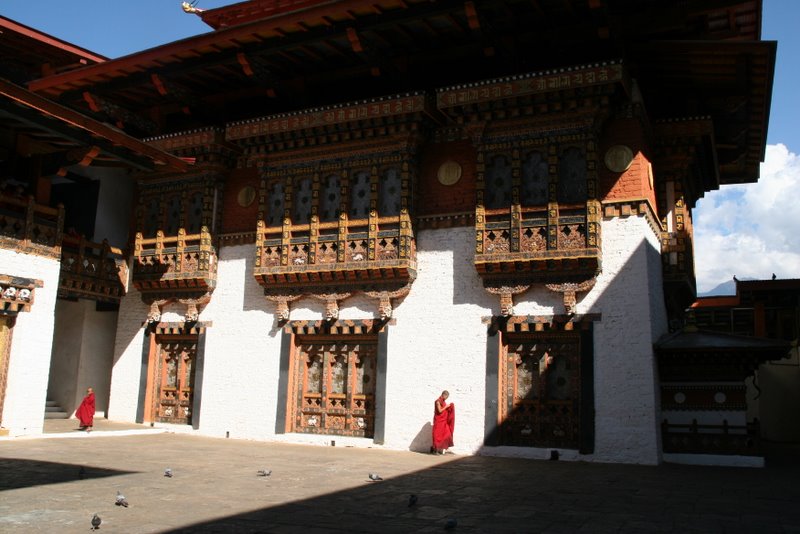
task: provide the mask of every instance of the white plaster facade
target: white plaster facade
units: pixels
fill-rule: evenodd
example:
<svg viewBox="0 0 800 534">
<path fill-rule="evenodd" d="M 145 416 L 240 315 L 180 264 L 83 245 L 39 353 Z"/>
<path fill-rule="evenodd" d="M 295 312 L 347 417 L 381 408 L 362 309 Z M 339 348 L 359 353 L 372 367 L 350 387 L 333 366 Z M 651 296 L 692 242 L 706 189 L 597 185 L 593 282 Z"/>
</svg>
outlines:
<svg viewBox="0 0 800 534">
<path fill-rule="evenodd" d="M 20 253 L 0 248 L 0 273 L 13 276 L 39 280 L 43 285 L 34 289 L 34 301 L 29 311 L 19 313 L 12 329 L 7 381 L 2 417 L 2 426 L 12 436 L 40 434 L 43 426 L 54 326 L 54 319 L 60 264 L 57 260 L 36 255 Z"/>
<path fill-rule="evenodd" d="M 417 277 L 408 296 L 394 301 L 393 323 L 389 327 L 387 349 L 384 442 L 379 446 L 371 439 L 276 432 L 282 330 L 277 324 L 274 304 L 266 300 L 253 275 L 253 245 L 229 246 L 220 250 L 217 283 L 212 299 L 200 314 L 200 321 L 210 325 L 206 330 L 201 407 L 197 432 L 213 436 L 312 443 L 428 450 L 429 442 L 434 399 L 446 388 L 457 408 L 454 452 L 542 457 L 550 451 L 484 446 L 486 353 L 487 329 L 484 319 L 499 313 L 499 298 L 485 291 L 473 264 L 473 228 L 424 230 L 417 234 Z M 578 295 L 578 314 L 593 313 L 601 316 L 594 326 L 595 453 L 581 456 L 575 451 L 564 451 L 562 457 L 595 461 L 655 464 L 661 460 L 656 368 L 652 344 L 666 329 L 666 312 L 663 302 L 658 238 L 645 217 L 630 217 L 603 222 L 603 270 L 590 293 Z M 144 336 L 143 324 L 149 310 L 132 287 L 120 308 L 111 387 L 109 418 L 134 421 L 137 411 Z M 563 313 L 561 295 L 537 286 L 515 297 L 515 315 L 551 315 Z M 340 303 L 339 319 L 375 319 L 379 302 L 358 293 Z M 324 316 L 324 303 L 311 297 L 291 302 L 291 320 L 321 320 Z M 176 304 L 163 308 L 161 322 L 182 322 L 185 309 Z"/>
</svg>

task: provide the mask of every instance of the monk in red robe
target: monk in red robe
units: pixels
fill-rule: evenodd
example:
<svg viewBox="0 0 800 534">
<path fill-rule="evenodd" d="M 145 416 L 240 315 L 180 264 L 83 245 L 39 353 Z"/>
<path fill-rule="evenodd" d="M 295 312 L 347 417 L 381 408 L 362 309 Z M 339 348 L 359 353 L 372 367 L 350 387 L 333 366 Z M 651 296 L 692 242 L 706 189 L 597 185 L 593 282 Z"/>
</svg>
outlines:
<svg viewBox="0 0 800 534">
<path fill-rule="evenodd" d="M 449 396 L 449 392 L 445 390 L 435 402 L 435 408 L 433 421 L 432 438 L 432 453 L 437 454 L 444 454 L 447 449 L 453 446 L 454 414 L 454 404 L 447 404 L 447 400 Z"/>
<path fill-rule="evenodd" d="M 95 412 L 95 396 L 91 387 L 87 389 L 87 393 L 76 411 L 76 416 L 79 420 L 81 425 L 80 429 L 89 432 L 91 431 L 93 424 L 93 419 Z"/>
</svg>

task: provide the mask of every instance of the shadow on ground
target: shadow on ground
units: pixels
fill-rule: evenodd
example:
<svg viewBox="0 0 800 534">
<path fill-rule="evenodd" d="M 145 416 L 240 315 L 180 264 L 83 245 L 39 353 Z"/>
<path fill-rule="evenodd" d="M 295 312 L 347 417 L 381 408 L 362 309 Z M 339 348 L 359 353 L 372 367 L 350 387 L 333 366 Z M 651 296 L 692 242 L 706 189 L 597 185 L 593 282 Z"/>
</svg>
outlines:
<svg viewBox="0 0 800 534">
<path fill-rule="evenodd" d="M 101 478 L 129 474 L 133 471 L 124 471 L 72 464 L 12 458 L 0 458 L 0 491 L 68 482 L 84 479 Z"/>
<path fill-rule="evenodd" d="M 376 482 L 369 482 L 365 467 L 363 486 L 314 498 L 294 501 L 167 531 L 176 533 L 217 532 L 333 533 L 340 532 L 447 532 L 447 521 L 457 520 L 456 532 L 516 533 L 521 532 L 783 532 L 788 525 L 800 525 L 800 511 L 793 503 L 800 501 L 800 487 L 796 482 L 800 469 L 795 456 L 771 463 L 777 467 L 763 469 L 675 465 L 643 466 L 465 456 L 424 470 Z M 280 472 L 274 472 L 264 484 L 281 487 Z M 411 506 L 409 496 L 416 495 L 415 503 Z"/>
</svg>

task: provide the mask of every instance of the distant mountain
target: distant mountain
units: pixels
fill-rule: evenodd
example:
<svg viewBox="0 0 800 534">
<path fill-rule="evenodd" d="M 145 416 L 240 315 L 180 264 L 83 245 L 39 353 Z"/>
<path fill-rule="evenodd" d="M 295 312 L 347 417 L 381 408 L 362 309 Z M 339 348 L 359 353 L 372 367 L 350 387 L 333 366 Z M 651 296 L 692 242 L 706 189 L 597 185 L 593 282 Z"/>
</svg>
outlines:
<svg viewBox="0 0 800 534">
<path fill-rule="evenodd" d="M 735 296 L 736 292 L 736 285 L 735 281 L 731 279 L 718 285 L 709 291 L 698 294 L 698 297 L 723 296 Z M 747 277 L 738 278 L 740 281 L 755 280 L 757 278 Z"/>
</svg>

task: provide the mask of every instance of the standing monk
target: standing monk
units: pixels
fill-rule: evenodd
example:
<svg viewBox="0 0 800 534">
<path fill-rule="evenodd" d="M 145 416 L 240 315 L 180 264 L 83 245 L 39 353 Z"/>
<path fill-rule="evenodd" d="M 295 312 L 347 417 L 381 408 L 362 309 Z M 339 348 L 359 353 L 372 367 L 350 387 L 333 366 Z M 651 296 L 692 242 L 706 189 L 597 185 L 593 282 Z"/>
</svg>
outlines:
<svg viewBox="0 0 800 534">
<path fill-rule="evenodd" d="M 89 432 L 91 431 L 93 424 L 93 419 L 95 411 L 95 396 L 91 387 L 87 388 L 87 393 L 76 411 L 76 416 L 79 420 L 81 425 L 80 429 Z"/>
<path fill-rule="evenodd" d="M 437 454 L 444 454 L 447 449 L 453 446 L 454 414 L 454 404 L 447 404 L 447 400 L 449 396 L 449 392 L 445 390 L 435 402 L 435 408 L 433 421 L 432 438 L 432 453 Z"/>
</svg>

